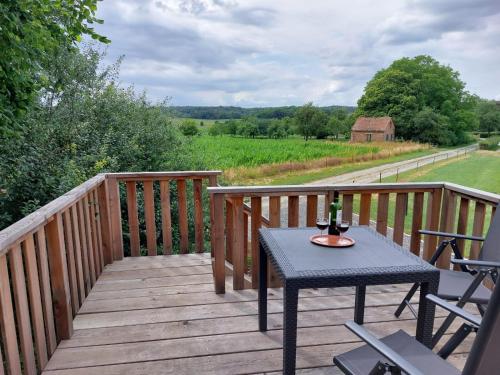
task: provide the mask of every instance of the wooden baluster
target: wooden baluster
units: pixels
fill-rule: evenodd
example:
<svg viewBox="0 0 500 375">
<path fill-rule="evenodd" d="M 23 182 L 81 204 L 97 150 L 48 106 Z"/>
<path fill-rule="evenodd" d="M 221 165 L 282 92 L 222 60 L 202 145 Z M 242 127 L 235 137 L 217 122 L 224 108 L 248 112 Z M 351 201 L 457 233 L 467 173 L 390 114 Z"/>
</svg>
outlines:
<svg viewBox="0 0 500 375">
<path fill-rule="evenodd" d="M 262 201 L 261 197 L 251 197 L 251 242 L 252 264 L 252 268 L 251 272 L 252 278 L 252 288 L 257 289 L 258 287 L 259 257 L 259 236 L 258 232 L 262 224 Z"/>
<path fill-rule="evenodd" d="M 165 255 L 172 254 L 172 225 L 171 221 L 170 200 L 170 182 L 167 180 L 161 180 L 160 183 L 160 197 L 162 217 L 162 231 L 163 253 Z"/>
<path fill-rule="evenodd" d="M 234 226 L 233 224 L 234 220 L 233 216 L 234 212 L 233 208 L 232 199 L 228 198 L 226 201 L 226 251 L 225 258 L 229 263 L 233 264 L 233 254 L 234 232 Z"/>
<path fill-rule="evenodd" d="M 214 211 L 213 202 L 210 198 L 210 228 L 212 228 L 214 224 Z M 215 175 L 211 175 L 213 176 L 209 176 L 209 184 L 208 182 L 209 187 L 216 187 L 217 185 L 217 176 Z M 215 244 L 214 239 L 211 231 L 210 241 L 211 239 L 211 255 L 212 259 L 214 257 L 215 249 Z"/>
<path fill-rule="evenodd" d="M 189 248 L 188 227 L 187 201 L 186 192 L 186 181 L 181 179 L 177 181 L 178 197 L 179 219 L 180 243 L 180 252 L 184 254 L 184 253 L 188 253 Z"/>
<path fill-rule="evenodd" d="M 111 240 L 112 248 L 113 260 L 119 260 L 123 259 L 123 248 L 122 225 L 120 199 L 119 186 L 118 182 L 116 178 L 108 178 L 108 187 L 110 220 L 111 232 Z"/>
<path fill-rule="evenodd" d="M 317 210 L 318 212 L 318 196 L 316 195 L 308 195 L 307 198 L 306 220 L 306 226 L 309 227 L 314 227 L 316 226 L 316 222 L 318 215 Z"/>
<path fill-rule="evenodd" d="M 138 215 L 137 200 L 137 193 L 135 180 L 126 182 L 127 200 L 127 208 L 129 229 L 130 239 L 130 246 L 131 256 L 140 256 L 140 248 L 139 225 Z"/>
<path fill-rule="evenodd" d="M 329 191 L 326 195 L 325 193 L 324 202 L 324 213 L 327 218 L 329 217 L 330 204 L 333 200 L 334 196 L 334 192 L 333 191 Z"/>
<path fill-rule="evenodd" d="M 406 210 L 408 198 L 408 193 L 397 193 L 396 198 L 395 214 L 394 219 L 393 241 L 399 244 L 399 245 L 403 245 L 404 231 L 404 227 L 406 215 Z"/>
<path fill-rule="evenodd" d="M 74 244 L 73 238 L 70 208 L 63 212 L 64 232 L 64 236 L 66 240 L 66 251 L 68 266 L 69 279 L 73 313 L 74 317 L 79 309 L 79 301 L 78 292 L 76 264 Z"/>
<path fill-rule="evenodd" d="M 269 228 L 279 228 L 281 225 L 281 196 L 270 196 L 269 199 Z M 268 260 L 268 287 L 280 287 L 281 283 L 272 265 Z"/>
<path fill-rule="evenodd" d="M 456 201 L 456 197 L 455 193 L 445 188 L 443 195 L 442 206 L 441 210 L 440 231 L 445 232 L 455 232 Z M 439 258 L 436 264 L 438 268 L 448 269 L 450 268 L 451 252 L 451 248 L 448 246 L 443 252 Z M 439 243 L 446 239 L 444 237 L 439 237 Z"/>
<path fill-rule="evenodd" d="M 99 258 L 100 271 L 102 272 L 105 266 L 104 259 L 103 243 L 102 234 L 102 228 L 100 210 L 100 202 L 99 202 L 97 189 L 92 190 L 94 205 L 95 213 L 95 217 L 97 237 L 97 246 Z"/>
<path fill-rule="evenodd" d="M 21 374 L 21 366 L 19 354 L 16 330 L 16 323 L 14 317 L 9 275 L 8 271 L 6 255 L 0 255 L 0 317 L 5 355 L 6 353 L 7 367 L 10 374 Z"/>
<path fill-rule="evenodd" d="M 428 195 L 426 225 L 426 230 L 436 231 L 438 230 L 440 214 L 442 191 L 441 187 L 437 189 L 433 189 Z M 424 237 L 424 251 L 423 258 L 428 261 L 432 256 L 436 250 L 437 246 L 437 236 L 428 235 Z"/>
<path fill-rule="evenodd" d="M 25 276 L 21 249 L 20 245 L 16 245 L 10 250 L 9 259 L 11 274 L 11 278 L 13 286 L 15 305 L 16 309 L 17 325 L 19 333 L 19 340 L 21 348 L 24 369 L 27 374 L 37 374 L 35 359 L 33 341 L 30 318 Z"/>
<path fill-rule="evenodd" d="M 460 197 L 459 212 L 457 228 L 457 234 L 466 234 L 467 232 L 468 221 L 469 211 L 469 199 L 464 197 Z M 457 246 L 462 256 L 464 256 L 465 248 L 465 240 L 460 239 L 455 242 L 457 242 Z M 454 270 L 460 270 L 460 265 L 454 265 Z"/>
<path fill-rule="evenodd" d="M 90 275 L 89 260 L 89 251 L 87 245 L 87 237 L 85 221 L 85 217 L 83 209 L 84 204 L 82 200 L 77 203 L 78 211 L 78 216 L 80 237 L 82 253 L 83 267 L 83 274 L 85 282 L 85 286 L 86 294 L 87 296 L 89 294 L 92 287 Z"/>
<path fill-rule="evenodd" d="M 342 197 L 342 219 L 349 222 L 352 226 L 353 203 L 353 195 L 351 194 L 343 194 Z"/>
<path fill-rule="evenodd" d="M 99 252 L 100 252 L 99 247 L 97 229 L 97 225 L 95 207 L 95 203 L 94 198 L 92 192 L 88 193 L 89 209 L 89 213 L 91 233 L 92 246 L 94 251 L 93 253 L 94 257 L 94 264 L 96 275 L 96 281 L 99 276 L 101 272 L 101 264 Z"/>
<path fill-rule="evenodd" d="M 412 222 L 412 229 L 410 243 L 410 250 L 414 255 L 420 256 L 421 238 L 420 232 L 418 231 L 422 229 L 423 218 L 424 192 L 416 192 L 414 195 L 413 211 Z"/>
<path fill-rule="evenodd" d="M 360 206 L 359 225 L 369 225 L 370 223 L 371 198 L 371 193 L 362 193 L 361 195 Z"/>
<path fill-rule="evenodd" d="M 244 267 L 245 273 L 248 273 L 249 269 L 249 263 L 248 244 L 249 240 L 248 235 L 249 227 L 248 229 L 249 223 L 249 216 L 247 212 L 243 210 L 243 226 L 244 224 L 243 233 L 244 241 L 243 239 L 244 249 Z"/>
<path fill-rule="evenodd" d="M 289 196 L 288 199 L 288 227 L 298 227 L 299 225 L 299 196 Z"/>
<path fill-rule="evenodd" d="M 79 307 L 83 303 L 86 296 L 85 291 L 85 285 L 83 268 L 83 264 L 81 244 L 80 234 L 78 220 L 78 208 L 77 203 L 70 208 L 71 220 L 73 232 L 73 238 L 76 269 L 77 281 L 79 293 Z"/>
<path fill-rule="evenodd" d="M 387 235 L 387 225 L 388 215 L 389 197 L 389 193 L 378 193 L 377 219 L 376 226 L 376 230 L 383 235 Z"/>
<path fill-rule="evenodd" d="M 485 217 L 486 206 L 484 203 L 477 201 L 475 205 L 474 217 L 473 226 L 473 231 L 472 235 L 482 237 L 484 229 Z M 470 251 L 470 259 L 477 259 L 479 254 L 480 248 L 482 243 L 476 241 L 472 241 Z"/>
<path fill-rule="evenodd" d="M 244 276 L 245 268 L 244 245 L 244 236 L 243 197 L 234 197 L 232 200 L 233 222 L 232 220 L 233 228 L 233 244 L 232 248 L 233 252 L 232 256 L 233 264 L 233 290 L 239 290 L 244 289 Z"/>
<path fill-rule="evenodd" d="M 42 300 L 39 279 L 39 275 L 37 265 L 37 257 L 33 236 L 29 235 L 27 238 L 23 247 L 23 256 L 26 268 L 29 302 L 35 340 L 36 346 L 37 361 L 40 369 L 44 369 L 48 361 L 46 337 L 43 316 Z"/>
<path fill-rule="evenodd" d="M 96 267 L 95 263 L 94 258 L 95 253 L 93 244 L 92 235 L 91 222 L 88 197 L 84 195 L 83 200 L 83 208 L 84 220 L 86 236 L 85 240 L 87 245 L 87 250 L 89 270 L 90 272 L 91 286 L 95 285 L 96 279 Z"/>
<path fill-rule="evenodd" d="M 57 337 L 59 341 L 63 339 L 69 339 L 73 332 L 72 316 L 71 309 L 69 285 L 66 257 L 64 246 L 63 229 L 61 214 L 56 214 L 53 220 L 47 224 L 46 228 L 47 232 L 48 256 L 50 272 L 50 278 L 51 284 Z"/>
<path fill-rule="evenodd" d="M 45 232 L 43 228 L 36 232 L 36 234 L 38 253 L 38 268 L 40 272 L 40 276 L 41 290 L 43 309 L 46 335 L 48 347 L 48 356 L 50 357 L 54 352 L 57 346 L 53 308 L 52 301 L 52 294 L 50 282 L 50 277 L 48 257 Z"/>
<path fill-rule="evenodd" d="M 194 211 L 195 240 L 195 246 L 196 252 L 201 253 L 204 251 L 204 225 L 203 218 L 202 195 L 202 179 L 194 179 L 193 182 Z"/>
<path fill-rule="evenodd" d="M 211 199 L 213 206 L 213 220 L 214 224 L 212 227 L 212 232 L 211 236 L 213 240 L 214 248 L 214 255 L 212 261 L 214 275 L 215 293 L 220 294 L 225 293 L 225 265 L 224 232 L 224 206 L 225 198 L 224 194 L 212 194 Z"/>
<path fill-rule="evenodd" d="M 143 181 L 144 193 L 144 208 L 145 212 L 146 234 L 147 242 L 148 256 L 153 256 L 157 255 L 156 229 L 155 216 L 154 198 L 153 181 Z"/>
<path fill-rule="evenodd" d="M 112 234 L 110 217 L 109 194 L 108 182 L 106 179 L 98 188 L 99 214 L 101 218 L 100 222 L 101 224 L 101 231 L 103 251 L 103 260 L 105 265 L 112 263 L 113 259 L 111 239 Z"/>
</svg>

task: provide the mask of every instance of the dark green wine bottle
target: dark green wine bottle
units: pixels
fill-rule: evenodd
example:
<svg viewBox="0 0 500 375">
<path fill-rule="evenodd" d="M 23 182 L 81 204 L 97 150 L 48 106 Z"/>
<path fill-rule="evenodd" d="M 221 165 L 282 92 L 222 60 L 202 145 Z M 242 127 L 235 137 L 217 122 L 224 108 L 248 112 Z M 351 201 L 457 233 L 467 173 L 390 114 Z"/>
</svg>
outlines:
<svg viewBox="0 0 500 375">
<path fill-rule="evenodd" d="M 335 191 L 334 193 L 334 197 L 332 202 L 330 205 L 330 222 L 328 230 L 328 234 L 331 235 L 340 235 L 340 233 L 337 228 L 337 222 L 340 222 L 342 219 L 342 206 L 340 202 L 339 201 L 339 193 Z"/>
</svg>

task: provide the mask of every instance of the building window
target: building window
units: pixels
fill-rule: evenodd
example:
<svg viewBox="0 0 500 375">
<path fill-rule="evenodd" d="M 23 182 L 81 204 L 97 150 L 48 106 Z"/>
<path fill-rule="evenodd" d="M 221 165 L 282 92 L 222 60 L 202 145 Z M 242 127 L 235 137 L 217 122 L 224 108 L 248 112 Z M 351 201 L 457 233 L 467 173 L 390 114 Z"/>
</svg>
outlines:
<svg viewBox="0 0 500 375">
<path fill-rule="evenodd" d="M 366 140 L 367 142 L 371 142 L 372 140 L 372 135 L 371 133 L 367 133 L 366 136 Z"/>
<path fill-rule="evenodd" d="M 387 141 L 389 141 L 389 134 L 386 134 L 385 139 Z"/>
</svg>

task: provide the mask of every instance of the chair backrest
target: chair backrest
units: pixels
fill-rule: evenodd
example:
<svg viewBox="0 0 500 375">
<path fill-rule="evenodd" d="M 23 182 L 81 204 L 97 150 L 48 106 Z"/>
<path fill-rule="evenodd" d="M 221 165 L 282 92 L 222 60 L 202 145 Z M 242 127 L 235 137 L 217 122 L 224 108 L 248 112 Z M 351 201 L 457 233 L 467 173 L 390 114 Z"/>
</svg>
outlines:
<svg viewBox="0 0 500 375">
<path fill-rule="evenodd" d="M 496 285 L 481 324 L 463 370 L 463 375 L 498 374 L 500 369 L 500 357 L 499 353 L 500 347 L 500 286 Z"/>
<path fill-rule="evenodd" d="M 479 260 L 500 261 L 500 204 L 498 204 L 496 210 L 494 217 L 493 217 L 487 234 L 484 242 L 483 243 L 482 249 L 479 255 Z"/>
</svg>

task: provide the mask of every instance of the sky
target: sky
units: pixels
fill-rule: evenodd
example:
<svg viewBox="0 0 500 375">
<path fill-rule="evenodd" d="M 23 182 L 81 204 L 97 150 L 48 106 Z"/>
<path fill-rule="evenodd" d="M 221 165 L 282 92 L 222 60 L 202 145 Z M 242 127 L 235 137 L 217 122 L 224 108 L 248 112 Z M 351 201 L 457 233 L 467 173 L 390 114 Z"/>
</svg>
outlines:
<svg viewBox="0 0 500 375">
<path fill-rule="evenodd" d="M 427 54 L 458 71 L 468 91 L 485 98 L 500 100 L 500 0 L 266 0 L 105 0 L 98 4 L 98 16 L 105 21 L 95 29 L 112 40 L 108 47 L 106 60 L 109 64 L 124 55 L 120 76 L 123 87 L 132 85 L 139 91 L 145 90 L 153 101 L 169 98 L 171 105 L 231 105 L 249 107 L 296 105 L 312 102 L 317 105 L 356 105 L 365 85 L 377 71 L 390 65 L 395 59 Z"/>
</svg>

